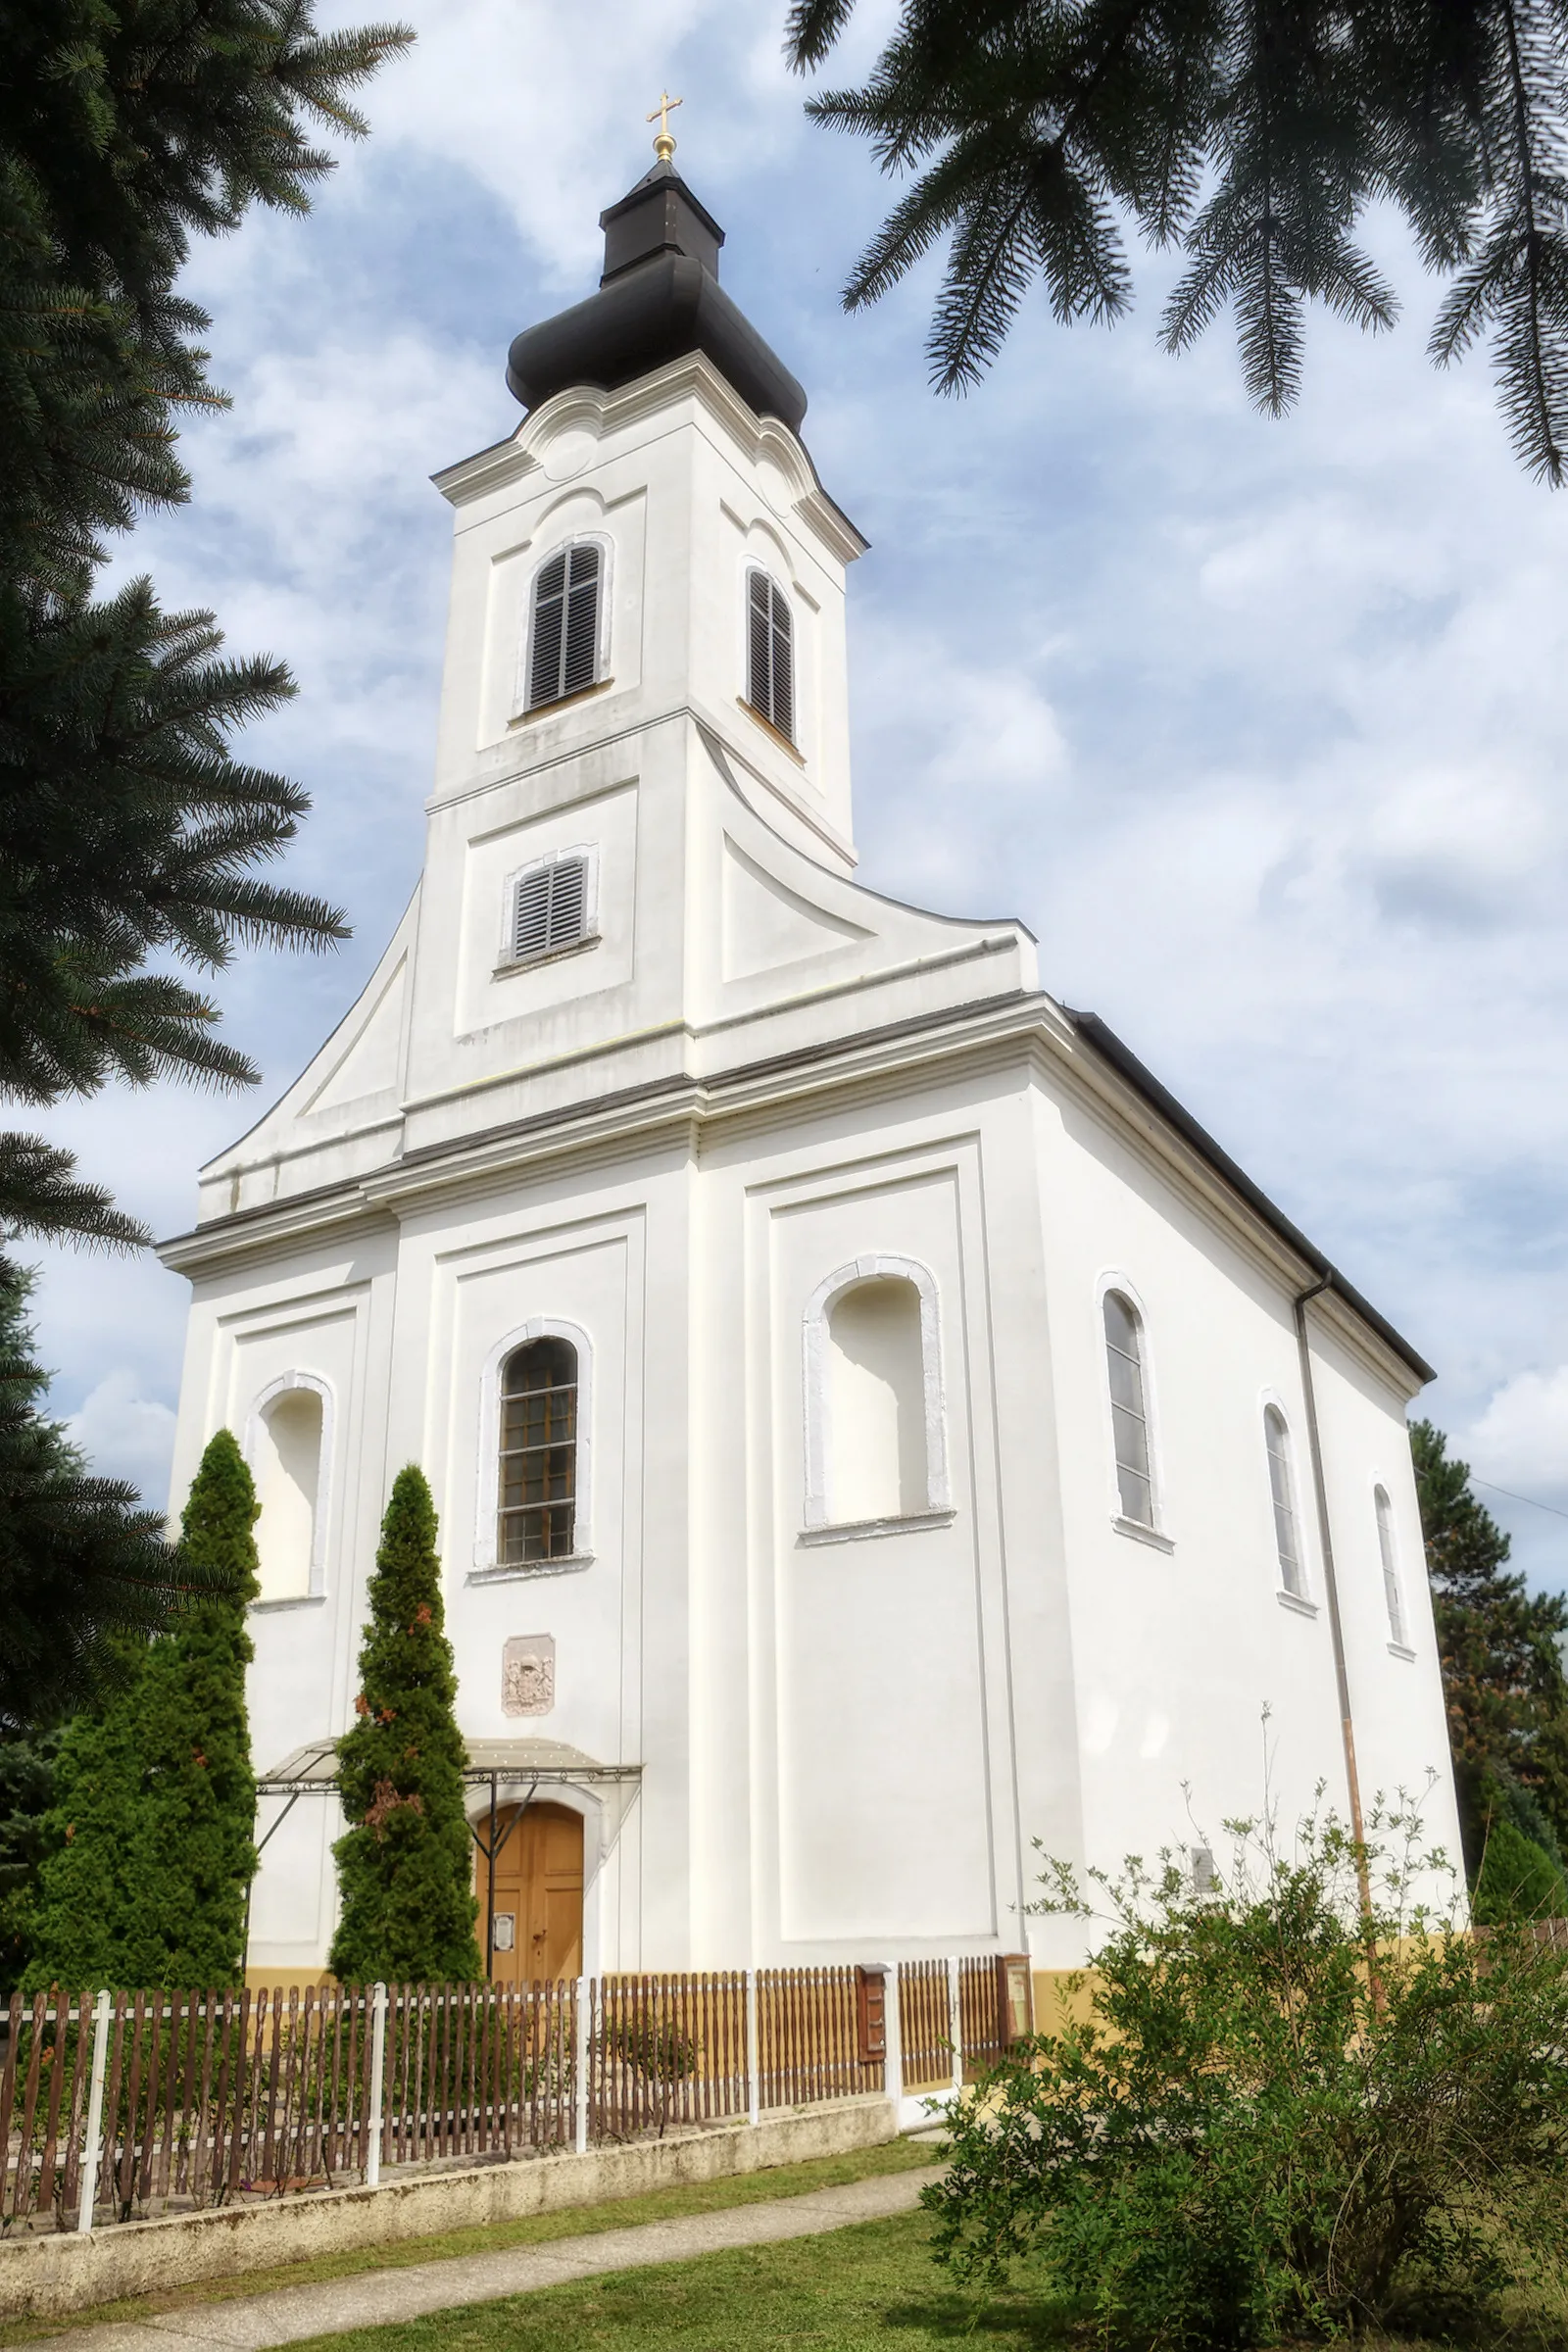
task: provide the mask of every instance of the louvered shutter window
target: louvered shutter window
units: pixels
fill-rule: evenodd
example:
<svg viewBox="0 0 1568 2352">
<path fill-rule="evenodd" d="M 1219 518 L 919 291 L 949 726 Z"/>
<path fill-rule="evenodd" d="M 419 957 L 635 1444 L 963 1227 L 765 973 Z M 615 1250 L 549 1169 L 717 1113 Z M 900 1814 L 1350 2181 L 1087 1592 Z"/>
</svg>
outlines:
<svg viewBox="0 0 1568 2352">
<path fill-rule="evenodd" d="M 513 935 L 513 956 L 516 961 L 578 943 L 585 935 L 587 867 L 584 858 L 565 858 L 523 875 L 516 886 Z"/>
<path fill-rule="evenodd" d="M 748 613 L 749 645 L 748 701 L 774 726 L 793 741 L 793 619 L 787 597 L 766 572 L 756 568 L 750 572 Z"/>
<path fill-rule="evenodd" d="M 547 562 L 537 574 L 534 590 L 528 700 L 529 709 L 543 707 L 595 683 L 597 664 L 601 550 L 595 543 L 575 543 Z"/>
</svg>

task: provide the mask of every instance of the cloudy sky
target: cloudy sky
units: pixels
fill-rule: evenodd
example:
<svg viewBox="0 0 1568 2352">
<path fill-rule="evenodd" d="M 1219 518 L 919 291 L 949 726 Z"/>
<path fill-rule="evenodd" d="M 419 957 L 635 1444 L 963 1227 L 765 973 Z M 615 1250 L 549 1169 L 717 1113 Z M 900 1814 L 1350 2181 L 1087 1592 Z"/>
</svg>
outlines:
<svg viewBox="0 0 1568 2352">
<path fill-rule="evenodd" d="M 806 436 L 825 482 L 874 543 L 851 581 L 858 834 L 868 883 L 949 911 L 1020 914 L 1040 936 L 1046 985 L 1105 1017 L 1443 1371 L 1426 1403 L 1488 1480 L 1568 1514 L 1568 498 L 1532 487 L 1511 462 L 1483 360 L 1440 377 L 1422 352 L 1436 299 L 1390 225 L 1373 240 L 1408 295 L 1401 328 L 1377 341 L 1317 321 L 1301 409 L 1285 424 L 1250 413 L 1225 331 L 1180 362 L 1156 350 L 1161 270 L 1144 268 L 1136 315 L 1113 331 L 1057 328 L 1034 307 L 984 389 L 957 403 L 928 393 L 922 348 L 931 273 L 866 318 L 845 318 L 835 295 L 887 195 L 865 151 L 808 125 L 779 53 L 784 0 L 414 0 L 419 46 L 370 90 L 371 139 L 348 152 L 309 220 L 260 219 L 193 260 L 188 289 L 214 312 L 214 370 L 234 410 L 186 433 L 194 504 L 139 529 L 125 564 L 152 570 L 167 603 L 215 606 L 234 648 L 282 654 L 298 674 L 299 700 L 246 747 L 308 782 L 316 804 L 291 873 L 347 905 L 356 938 L 327 959 L 248 958 L 220 983 L 228 1029 L 265 1070 L 261 1100 L 112 1095 L 58 1114 L 53 1130 L 161 1234 L 192 1221 L 195 1168 L 289 1081 L 360 989 L 416 880 L 432 754 L 450 523 L 429 472 L 513 428 L 504 351 L 515 330 L 592 290 L 599 265 L 597 216 L 649 163 L 645 115 L 662 85 L 682 94 L 679 166 L 727 229 L 724 283 L 810 391 Z M 38 1303 L 55 1400 L 98 1462 L 164 1499 L 187 1290 L 150 1258 L 121 1264 L 50 1257 Z M 1568 1519 L 1491 1494 L 1534 1579 L 1568 1586 Z M 892 7 L 865 0 L 834 76 L 863 66 Z"/>
</svg>

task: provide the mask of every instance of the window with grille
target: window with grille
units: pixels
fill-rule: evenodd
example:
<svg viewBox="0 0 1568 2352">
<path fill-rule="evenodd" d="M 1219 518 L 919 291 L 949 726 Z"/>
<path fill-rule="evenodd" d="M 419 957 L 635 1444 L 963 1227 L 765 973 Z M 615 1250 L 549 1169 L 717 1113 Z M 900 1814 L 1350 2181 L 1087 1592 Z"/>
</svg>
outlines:
<svg viewBox="0 0 1568 2352">
<path fill-rule="evenodd" d="M 588 862 L 584 857 L 561 858 L 520 875 L 514 887 L 511 948 L 512 960 L 521 960 L 574 945 L 588 936 Z"/>
<path fill-rule="evenodd" d="M 576 1349 L 564 1339 L 546 1336 L 514 1350 L 502 1367 L 497 1560 L 501 1565 L 571 1556 L 575 1543 L 578 1372 Z"/>
<path fill-rule="evenodd" d="M 1390 1639 L 1397 1647 L 1407 1646 L 1393 1527 L 1392 1505 L 1387 1493 L 1381 1486 L 1375 1489 L 1374 1499 Z"/>
<path fill-rule="evenodd" d="M 593 684 L 597 678 L 602 552 L 596 542 L 584 541 L 571 544 L 547 561 L 536 575 L 533 591 L 529 662 L 528 709 L 542 708 Z"/>
<path fill-rule="evenodd" d="M 1300 1558 L 1289 1434 L 1283 1414 L 1271 1404 L 1264 1411 L 1264 1430 L 1279 1568 L 1283 1590 L 1300 1598 L 1304 1594 L 1304 1582 Z"/>
<path fill-rule="evenodd" d="M 751 705 L 793 743 L 794 735 L 793 646 L 793 617 L 786 594 L 764 570 L 755 568 L 749 573 L 748 600 L 749 654 L 748 662 L 748 699 Z"/>
<path fill-rule="evenodd" d="M 1140 1526 L 1153 1528 L 1154 1518 L 1143 1357 L 1143 1336 L 1138 1316 L 1128 1300 L 1112 1290 L 1103 1298 L 1103 1317 L 1117 1481 L 1122 1516 Z"/>
</svg>

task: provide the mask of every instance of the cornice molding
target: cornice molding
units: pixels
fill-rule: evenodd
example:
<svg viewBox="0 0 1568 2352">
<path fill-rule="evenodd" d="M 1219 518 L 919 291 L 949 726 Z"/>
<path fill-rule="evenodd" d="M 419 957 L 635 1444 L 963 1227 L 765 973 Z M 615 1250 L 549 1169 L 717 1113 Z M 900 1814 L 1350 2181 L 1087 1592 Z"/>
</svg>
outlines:
<svg viewBox="0 0 1568 2352">
<path fill-rule="evenodd" d="M 1310 1286 L 1318 1270 L 1076 1030 L 1067 1012 L 1045 993 L 1019 993 L 956 1006 L 710 1073 L 670 1075 L 589 1104 L 572 1105 L 416 1152 L 341 1186 L 240 1212 L 158 1245 L 164 1264 L 192 1276 L 309 1244 L 361 1224 L 376 1227 L 416 1215 L 440 1200 L 480 1198 L 529 1175 L 599 1164 L 663 1145 L 697 1157 L 722 1140 L 790 1119 L 814 1098 L 876 1104 L 914 1077 L 961 1057 L 970 1069 L 996 1069 L 1022 1054 L 1042 1076 L 1063 1086 L 1148 1166 L 1175 1186 L 1206 1222 L 1292 1295 Z M 1332 1288 L 1311 1301 L 1321 1320 L 1377 1377 L 1407 1397 L 1419 1393 L 1412 1367 Z"/>
<path fill-rule="evenodd" d="M 766 456 L 781 468 L 793 493 L 793 510 L 846 564 L 865 553 L 869 543 L 824 490 L 805 445 L 776 417 L 759 417 L 702 352 L 687 354 L 614 391 L 576 385 L 555 395 L 523 420 L 514 435 L 437 471 L 430 480 L 457 509 L 542 468 L 541 450 L 574 422 L 589 418 L 600 436 L 639 421 L 683 396 L 692 396 L 747 452 L 754 463 Z"/>
</svg>

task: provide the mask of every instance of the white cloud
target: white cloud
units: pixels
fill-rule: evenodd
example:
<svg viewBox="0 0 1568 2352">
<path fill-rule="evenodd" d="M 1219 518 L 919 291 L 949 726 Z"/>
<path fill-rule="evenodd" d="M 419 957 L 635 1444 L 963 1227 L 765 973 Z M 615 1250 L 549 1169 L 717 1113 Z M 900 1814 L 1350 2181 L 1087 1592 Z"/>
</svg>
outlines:
<svg viewBox="0 0 1568 2352">
<path fill-rule="evenodd" d="M 83 1450 L 96 1475 L 130 1481 L 153 1508 L 162 1507 L 167 1496 L 176 1416 L 168 1404 L 141 1394 L 134 1373 L 119 1368 L 98 1382 L 65 1425 L 69 1435 Z"/>
<path fill-rule="evenodd" d="M 1155 348 L 1160 263 L 1125 327 L 1062 331 L 1031 301 L 994 375 L 965 403 L 931 398 L 922 355 L 933 265 L 873 313 L 846 319 L 835 292 L 889 195 L 866 149 L 809 128 L 779 60 L 783 0 L 416 0 L 420 46 L 369 89 L 371 127 L 306 221 L 266 218 L 195 256 L 192 289 L 214 309 L 215 368 L 236 408 L 185 435 L 196 503 L 141 528 L 126 555 L 175 603 L 214 603 L 235 648 L 277 650 L 299 673 L 301 698 L 245 747 L 307 781 L 317 804 L 288 870 L 348 904 L 357 939 L 325 960 L 244 956 L 219 985 L 229 1033 L 265 1065 L 258 1099 L 108 1095 L 49 1122 L 161 1232 L 189 1223 L 195 1169 L 287 1083 L 362 984 L 417 872 L 439 688 L 450 517 L 426 476 L 515 423 L 502 374 L 510 335 L 594 285 L 600 213 L 646 165 L 646 113 L 662 83 L 682 93 L 680 164 L 728 228 L 724 280 L 812 393 L 806 432 L 823 479 L 875 542 L 850 583 L 858 831 L 868 885 L 956 911 L 1017 911 L 1040 934 L 1047 986 L 1104 1014 L 1446 1373 L 1430 1403 L 1499 1484 L 1560 1495 L 1557 1359 L 1568 1315 L 1568 803 L 1560 782 L 1568 720 L 1568 508 L 1513 466 L 1484 366 L 1435 376 L 1421 353 L 1431 291 L 1384 228 L 1412 315 L 1393 339 L 1313 321 L 1302 410 L 1280 425 L 1248 411 L 1225 328 L 1180 363 Z M 152 1435 L 176 1387 L 186 1287 L 149 1260 L 111 1265 L 49 1252 L 38 1303 L 43 1350 L 67 1398 Z M 896 2 L 862 0 L 832 77 L 853 79 Z"/>
<path fill-rule="evenodd" d="M 1517 1374 L 1498 1388 L 1464 1438 L 1464 1448 L 1475 1469 L 1490 1480 L 1546 1501 L 1568 1501 L 1568 1364 L 1547 1372 L 1529 1370 Z"/>
</svg>

